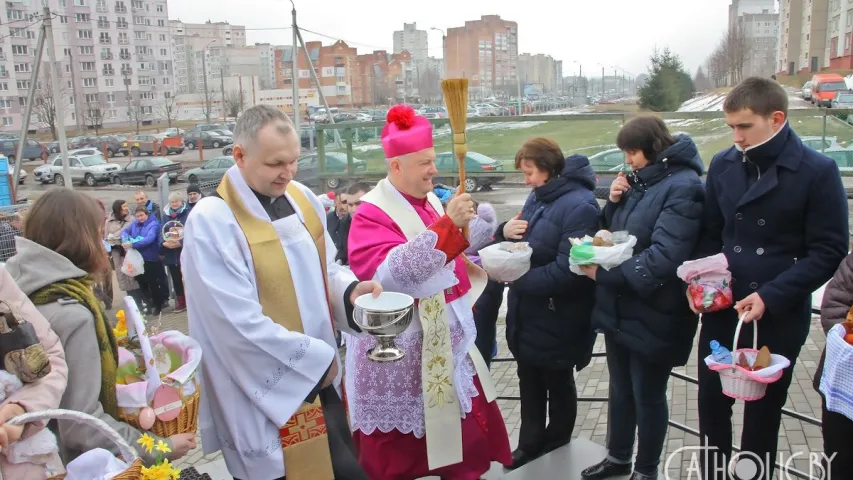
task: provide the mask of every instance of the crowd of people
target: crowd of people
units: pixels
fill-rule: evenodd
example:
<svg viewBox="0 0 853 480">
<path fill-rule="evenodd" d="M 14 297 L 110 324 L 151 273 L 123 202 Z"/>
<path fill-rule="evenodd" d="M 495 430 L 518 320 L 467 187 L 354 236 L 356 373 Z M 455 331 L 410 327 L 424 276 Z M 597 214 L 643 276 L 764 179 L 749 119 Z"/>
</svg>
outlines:
<svg viewBox="0 0 853 480">
<path fill-rule="evenodd" d="M 795 363 L 811 326 L 810 294 L 830 279 L 821 315 L 825 331 L 844 320 L 853 306 L 853 257 L 848 255 L 848 204 L 835 162 L 803 145 L 787 120 L 787 95 L 775 82 L 749 77 L 727 94 L 723 107 L 735 144 L 715 156 L 707 170 L 691 137 L 671 134 L 659 117 L 641 115 L 624 124 L 615 140 L 632 171 L 615 179 L 603 208 L 595 199 L 596 176 L 585 156 L 565 154 L 551 138 L 531 138 L 519 148 L 514 162 L 532 191 L 518 215 L 499 225 L 494 208 L 432 184 L 436 172 L 432 125 L 407 106 L 392 107 L 381 135 L 388 175 L 375 186 L 359 183 L 319 197 L 294 180 L 301 143 L 285 113 L 263 104 L 244 111 L 235 128 L 234 163 L 214 194 L 203 200 L 196 185 L 170 196 L 164 209 L 137 191 L 133 207 L 121 199 L 105 210 L 85 194 L 64 189 L 50 189 L 31 206 L 16 241 L 16 252 L 0 272 L 0 312 L 9 307 L 32 324 L 51 365 L 49 373 L 9 396 L 0 408 L 0 473 L 24 479 L 43 478 L 57 458 L 66 463 L 96 447 L 119 453 L 106 437 L 86 426 L 60 420 L 47 426 L 57 440 L 56 454 L 14 462 L 2 454 L 9 445 L 46 427 L 43 423 L 20 428 L 7 422 L 21 413 L 54 408 L 76 410 L 99 417 L 133 445 L 143 433 L 119 418 L 115 392 L 117 347 L 106 313 L 108 282 L 135 299 L 149 315 L 160 315 L 174 291 L 174 311 L 188 310 L 189 334 L 202 346 L 200 424 L 204 453 L 220 451 L 234 479 L 407 480 L 431 475 L 454 480 L 479 480 L 495 461 L 513 470 L 572 442 L 579 398 L 573 374 L 589 365 L 596 336 L 604 335 L 609 381 L 607 456 L 590 460 L 581 477 L 592 480 L 631 474 L 632 480 L 657 479 L 669 417 L 666 392 L 671 370 L 699 355 L 698 405 L 703 479 L 741 478 L 727 465 L 732 456 L 732 398 L 723 393 L 719 376 L 704 364 L 712 339 L 731 350 L 750 345 L 757 324 L 757 343 Z M 746 402 L 740 447 L 761 460 L 763 478 L 772 478 L 782 411 L 793 374 L 793 365 L 757 400 Z M 675 270 L 686 261 L 724 253 L 733 277 L 734 307 L 699 316 Z M 497 316 L 507 288 L 507 343 L 518 364 L 521 418 L 518 446 L 512 451 L 488 367 L 495 353 Z M 389 297 L 404 294 L 415 300 L 412 324 L 394 339 L 405 355 L 392 363 L 370 360 L 377 343 L 352 313 Z M 584 264 L 576 274 L 570 267 L 571 241 L 603 230 L 627 231 L 636 239 L 631 258 L 613 269 Z M 529 271 L 511 283 L 488 279 L 477 252 L 496 242 L 526 242 L 532 250 Z M 853 433 L 853 419 L 823 400 L 823 431 L 827 473 L 842 475 L 853 468 L 845 447 Z M 192 433 L 163 438 L 175 460 L 196 446 Z M 823 358 L 814 387 L 844 389 L 852 379 L 823 375 Z M 131 275 L 122 268 L 133 250 L 142 258 L 143 274 Z M 739 321 L 744 323 L 741 343 L 732 342 Z M 341 335 L 348 353 L 341 358 Z"/>
</svg>

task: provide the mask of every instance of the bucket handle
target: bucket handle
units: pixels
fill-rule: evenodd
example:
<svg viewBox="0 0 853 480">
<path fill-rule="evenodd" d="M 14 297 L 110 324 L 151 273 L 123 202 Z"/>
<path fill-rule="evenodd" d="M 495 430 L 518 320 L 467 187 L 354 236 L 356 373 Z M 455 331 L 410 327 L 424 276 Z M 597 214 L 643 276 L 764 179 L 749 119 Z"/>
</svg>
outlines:
<svg viewBox="0 0 853 480">
<path fill-rule="evenodd" d="M 362 331 L 368 332 L 377 331 L 381 329 L 387 328 L 394 325 L 403 319 L 409 312 L 410 307 L 406 309 L 389 323 L 380 326 L 374 327 L 364 325 L 360 322 L 357 321 L 355 322 Z M 354 309 L 354 313 L 363 311 L 364 309 L 360 307 L 356 306 Z M 352 316 L 360 318 L 362 315 L 354 315 Z"/>
<path fill-rule="evenodd" d="M 737 346 L 740 335 L 741 329 L 744 323 L 744 320 L 749 312 L 745 312 L 739 319 L 735 332 L 734 336 L 732 352 L 732 368 L 736 367 L 737 365 L 734 352 L 738 349 Z M 757 350 L 757 332 L 758 328 L 757 324 L 757 320 L 753 320 L 753 341 L 753 350 Z"/>
</svg>

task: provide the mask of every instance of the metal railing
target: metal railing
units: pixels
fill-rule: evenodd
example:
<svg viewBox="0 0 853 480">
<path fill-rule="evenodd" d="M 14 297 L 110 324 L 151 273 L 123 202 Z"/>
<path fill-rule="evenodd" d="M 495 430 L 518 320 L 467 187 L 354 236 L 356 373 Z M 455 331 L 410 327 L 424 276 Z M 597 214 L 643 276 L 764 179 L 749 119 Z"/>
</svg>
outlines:
<svg viewBox="0 0 853 480">
<path fill-rule="evenodd" d="M 782 408 L 782 414 L 821 428 L 821 421 L 815 418 L 803 414 L 787 408 Z M 807 473 L 789 466 L 786 467 L 777 461 L 775 464 L 775 468 L 788 473 L 799 478 L 810 480 L 820 480 L 814 479 Z M 668 418 L 668 425 L 696 437 L 700 437 L 700 433 L 698 430 L 681 423 Z M 671 371 L 670 376 L 684 381 L 690 384 L 698 385 L 698 380 L 691 376 L 675 371 Z M 576 399 L 580 402 L 609 402 L 609 397 L 605 396 L 580 396 Z M 492 359 L 491 363 L 516 362 L 515 358 L 509 357 L 499 357 Z M 499 396 L 495 398 L 498 400 L 513 401 L 521 401 L 520 395 L 511 395 L 509 396 Z M 606 357 L 606 352 L 593 352 L 592 359 Z M 741 450 L 739 446 L 733 444 L 732 448 L 733 452 L 740 452 Z"/>
<path fill-rule="evenodd" d="M 502 177 L 520 181 L 522 176 L 512 168 L 512 161 L 517 150 L 526 139 L 536 136 L 545 136 L 553 139 L 562 147 L 565 154 L 580 153 L 589 156 L 614 147 L 618 127 L 639 113 L 569 113 L 550 115 L 536 115 L 477 117 L 467 118 L 468 152 L 476 152 L 502 162 L 504 167 L 502 171 L 466 171 L 469 177 Z M 317 158 L 317 176 L 321 178 L 338 178 L 344 180 L 380 179 L 384 174 L 384 164 L 380 138 L 384 122 L 351 122 L 335 124 L 313 124 L 309 133 Z M 853 176 L 853 125 L 847 121 L 848 115 L 853 115 L 853 109 L 810 108 L 789 110 L 789 119 L 794 130 L 816 150 L 825 151 L 839 162 L 843 176 Z M 698 111 L 694 112 L 663 112 L 655 114 L 666 120 L 673 132 L 686 132 L 696 141 L 700 154 L 707 164 L 715 153 L 732 145 L 730 132 L 723 111 Z M 452 150 L 449 119 L 430 120 L 434 127 L 435 145 L 437 153 Z M 592 164 L 598 173 L 612 173 L 611 168 L 618 165 Z M 334 152 L 337 160 L 330 166 L 329 155 Z M 366 169 L 358 170 L 355 166 L 366 162 Z M 342 166 L 343 154 L 347 161 Z"/>
<path fill-rule="evenodd" d="M 28 205 L 14 205 L 0 207 L 0 262 L 4 263 L 16 253 L 15 237 L 21 235 L 23 218 Z"/>
</svg>

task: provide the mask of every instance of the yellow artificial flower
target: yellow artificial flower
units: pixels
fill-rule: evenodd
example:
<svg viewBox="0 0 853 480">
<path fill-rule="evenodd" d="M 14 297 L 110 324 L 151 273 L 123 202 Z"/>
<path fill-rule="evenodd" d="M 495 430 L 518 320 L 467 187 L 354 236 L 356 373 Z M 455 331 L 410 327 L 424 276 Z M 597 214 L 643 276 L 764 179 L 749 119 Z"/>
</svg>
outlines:
<svg viewBox="0 0 853 480">
<path fill-rule="evenodd" d="M 180 470 L 174 468 L 166 459 L 163 463 L 150 467 L 143 467 L 141 472 L 143 480 L 177 480 L 180 476 Z"/>
<path fill-rule="evenodd" d="M 136 442 L 140 445 L 150 454 L 152 453 L 154 446 L 154 439 L 147 434 L 143 434 Z"/>
<path fill-rule="evenodd" d="M 117 327 L 113 329 L 114 336 L 116 339 L 120 339 L 126 337 L 128 333 L 127 329 L 125 328 L 121 328 Z"/>
<path fill-rule="evenodd" d="M 124 310 L 120 310 L 116 313 L 116 317 L 118 321 L 116 327 L 117 328 L 122 328 L 126 329 L 126 319 Z"/>
<path fill-rule="evenodd" d="M 166 454 L 170 453 L 171 449 L 169 447 L 164 441 L 161 440 L 157 442 L 156 449 L 159 452 Z"/>
</svg>

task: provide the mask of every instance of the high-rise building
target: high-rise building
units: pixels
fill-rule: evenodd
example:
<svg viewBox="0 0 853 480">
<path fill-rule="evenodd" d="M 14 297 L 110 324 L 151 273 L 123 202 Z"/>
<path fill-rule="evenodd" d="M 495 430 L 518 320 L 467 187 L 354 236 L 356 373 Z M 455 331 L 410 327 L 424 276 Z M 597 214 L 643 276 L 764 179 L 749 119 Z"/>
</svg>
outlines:
<svg viewBox="0 0 853 480">
<path fill-rule="evenodd" d="M 747 49 L 743 71 L 744 77 L 753 76 L 770 77 L 775 71 L 778 36 L 778 23 L 779 15 L 775 13 L 748 13 L 740 15 L 737 19 L 736 26 L 742 34 Z"/>
<path fill-rule="evenodd" d="M 194 59 L 198 57 L 198 53 L 211 47 L 246 47 L 245 27 L 230 24 L 226 22 L 208 22 L 201 24 L 184 23 L 179 20 L 169 20 L 169 31 L 173 47 L 175 63 L 175 79 L 177 93 L 195 93 L 203 91 L 196 79 L 203 78 L 203 72 L 196 72 L 194 68 L 195 63 Z"/>
<path fill-rule="evenodd" d="M 734 28 L 737 24 L 738 17 L 748 14 L 765 14 L 774 13 L 776 0 L 733 0 L 729 7 L 729 29 Z"/>
<path fill-rule="evenodd" d="M 839 0 L 829 0 L 828 19 L 827 46 L 824 57 L 826 59 L 824 66 L 835 69 L 849 69 L 853 68 L 853 41 L 853 6 L 850 2 L 843 2 Z"/>
<path fill-rule="evenodd" d="M 393 34 L 393 53 L 398 54 L 404 51 L 408 51 L 415 62 L 425 62 L 428 57 L 428 38 L 427 31 L 423 30 L 417 30 L 417 23 L 404 23 L 404 27 L 402 31 L 395 31 Z"/>
<path fill-rule="evenodd" d="M 562 63 L 558 72 L 557 63 L 550 55 L 540 54 L 531 55 L 526 53 L 518 55 L 518 72 L 522 83 L 526 85 L 541 85 L 544 93 L 558 92 L 562 82 Z"/>
<path fill-rule="evenodd" d="M 149 122 L 156 118 L 159 109 L 174 92 L 173 59 L 169 38 L 167 2 L 163 0 L 91 0 L 87 2 L 50 2 L 54 16 L 52 21 L 59 73 L 59 92 L 53 92 L 47 66 L 48 55 L 45 50 L 38 80 L 32 77 L 43 2 L 27 1 L 7 2 L 5 12 L 0 13 L 0 38 L 6 39 L 0 47 L 0 124 L 3 130 L 20 130 L 29 86 L 35 81 L 38 87 L 30 121 L 31 128 L 48 129 L 55 118 L 55 104 L 39 100 L 51 95 L 64 106 L 66 128 L 83 128 L 122 123 Z"/>
<path fill-rule="evenodd" d="M 480 20 L 466 21 L 463 27 L 448 28 L 444 42 L 445 74 L 448 78 L 463 77 L 470 79 L 470 91 L 476 95 L 487 96 L 496 91 L 517 91 L 518 27 L 516 22 L 504 20 L 497 15 L 483 15 Z"/>
<path fill-rule="evenodd" d="M 273 89 L 275 84 L 275 50 L 282 47 L 277 47 L 267 43 L 256 43 L 255 47 L 260 58 L 261 73 L 259 81 L 260 90 Z"/>
<path fill-rule="evenodd" d="M 799 72 L 818 71 L 830 65 L 831 46 L 830 37 L 841 38 L 842 26 L 838 21 L 838 29 L 833 33 L 828 31 L 830 17 L 829 0 L 785 0 L 780 3 L 777 65 L 778 73 L 794 75 Z M 841 0 L 832 0 L 833 11 L 841 12 Z"/>
</svg>

